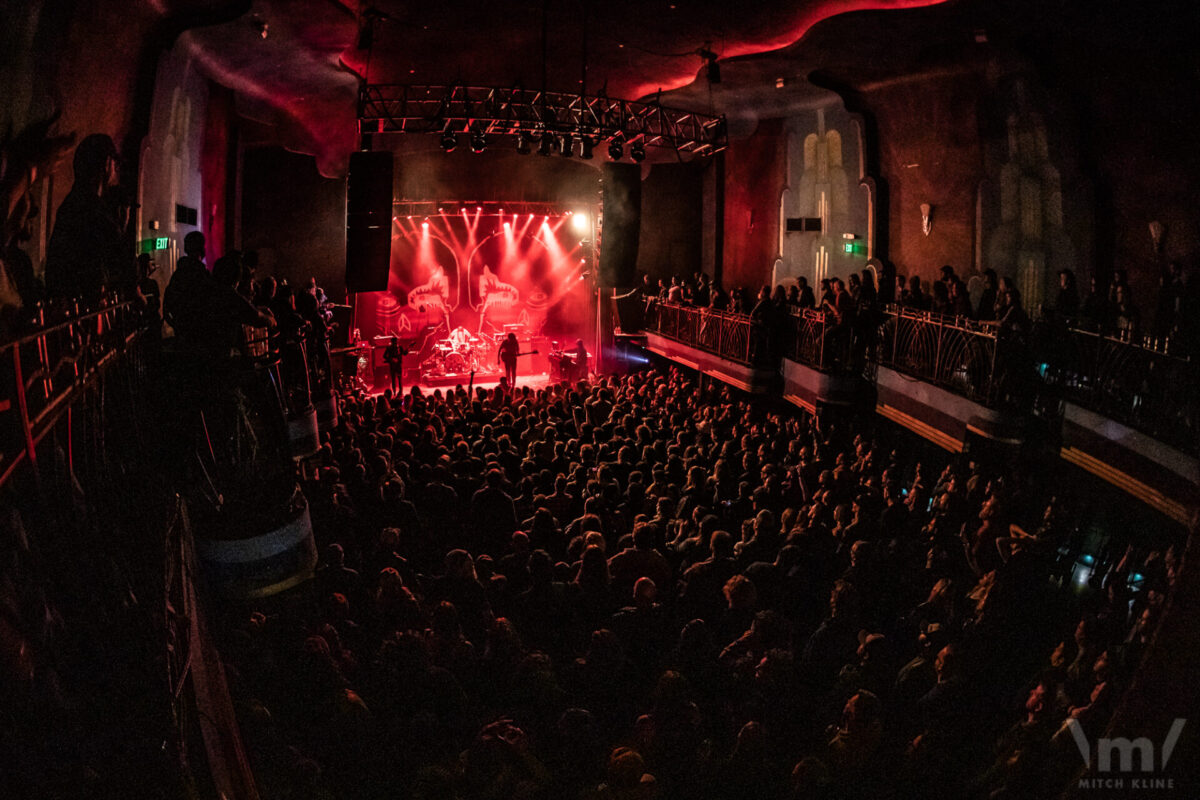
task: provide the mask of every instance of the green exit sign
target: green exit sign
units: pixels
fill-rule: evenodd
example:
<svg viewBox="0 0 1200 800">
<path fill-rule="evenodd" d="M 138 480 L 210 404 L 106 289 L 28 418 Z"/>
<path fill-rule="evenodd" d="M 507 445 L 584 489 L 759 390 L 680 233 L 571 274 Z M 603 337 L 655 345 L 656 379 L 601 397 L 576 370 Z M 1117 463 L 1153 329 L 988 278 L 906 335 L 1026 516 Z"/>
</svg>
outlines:
<svg viewBox="0 0 1200 800">
<path fill-rule="evenodd" d="M 168 249 L 170 245 L 170 241 L 169 237 L 157 237 L 144 239 L 139 242 L 138 253 L 150 253 L 155 251 Z"/>
<path fill-rule="evenodd" d="M 843 252 L 848 255 L 861 256 L 866 255 L 866 246 L 864 242 L 858 241 L 846 241 L 843 245 Z"/>
</svg>

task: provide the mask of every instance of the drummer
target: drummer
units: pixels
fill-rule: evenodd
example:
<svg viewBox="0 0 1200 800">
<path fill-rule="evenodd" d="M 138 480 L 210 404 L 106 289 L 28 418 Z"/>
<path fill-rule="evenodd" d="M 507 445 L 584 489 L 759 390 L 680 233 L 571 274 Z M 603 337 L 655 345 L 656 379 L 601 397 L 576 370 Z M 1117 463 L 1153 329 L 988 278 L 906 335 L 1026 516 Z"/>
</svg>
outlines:
<svg viewBox="0 0 1200 800">
<path fill-rule="evenodd" d="M 460 326 L 451 331 L 448 338 L 451 345 L 456 352 L 460 352 L 469 351 L 475 338 L 466 328 Z"/>
</svg>

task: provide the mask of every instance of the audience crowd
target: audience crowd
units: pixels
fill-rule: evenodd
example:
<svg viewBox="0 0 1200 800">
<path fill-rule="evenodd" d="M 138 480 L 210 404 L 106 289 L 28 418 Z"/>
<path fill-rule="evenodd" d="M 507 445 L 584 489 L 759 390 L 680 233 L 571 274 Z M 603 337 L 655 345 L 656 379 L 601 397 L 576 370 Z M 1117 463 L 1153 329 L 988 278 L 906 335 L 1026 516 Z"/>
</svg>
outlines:
<svg viewBox="0 0 1200 800">
<path fill-rule="evenodd" d="M 229 614 L 222 644 L 250 760 L 265 797 L 576 798 L 705 798 L 1028 797 L 1054 794 L 1081 766 L 1068 722 L 1099 734 L 1154 627 L 1176 567 L 1174 551 L 1130 550 L 1095 559 L 1092 575 L 1078 571 L 1079 537 L 1045 477 L 968 461 L 934 464 L 864 420 L 859 431 L 780 414 L 715 387 L 701 388 L 672 370 L 534 390 L 465 390 L 350 399 L 321 451 L 303 470 L 322 562 L 313 584 L 282 602 Z"/>
</svg>

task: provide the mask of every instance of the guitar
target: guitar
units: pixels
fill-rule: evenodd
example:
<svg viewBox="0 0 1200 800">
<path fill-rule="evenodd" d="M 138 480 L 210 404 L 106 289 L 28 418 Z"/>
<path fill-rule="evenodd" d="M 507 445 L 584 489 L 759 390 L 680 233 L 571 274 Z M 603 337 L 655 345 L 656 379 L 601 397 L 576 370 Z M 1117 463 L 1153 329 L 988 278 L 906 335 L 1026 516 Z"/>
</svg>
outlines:
<svg viewBox="0 0 1200 800">
<path fill-rule="evenodd" d="M 536 349 L 526 352 L 520 352 L 516 354 L 516 357 L 520 357 L 538 354 L 540 352 Z M 501 361 L 501 359 L 498 353 L 497 357 L 497 361 Z"/>
</svg>

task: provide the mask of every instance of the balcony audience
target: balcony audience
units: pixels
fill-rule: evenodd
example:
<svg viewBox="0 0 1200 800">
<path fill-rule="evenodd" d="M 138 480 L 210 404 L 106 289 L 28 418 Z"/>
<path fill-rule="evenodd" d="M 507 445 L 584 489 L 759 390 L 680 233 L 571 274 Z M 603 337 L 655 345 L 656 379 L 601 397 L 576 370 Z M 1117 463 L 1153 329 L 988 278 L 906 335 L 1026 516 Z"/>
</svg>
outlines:
<svg viewBox="0 0 1200 800">
<path fill-rule="evenodd" d="M 54 229 L 49 241 L 45 269 L 46 291 L 53 296 L 63 298 L 81 297 L 89 300 L 99 297 L 103 292 L 130 288 L 135 281 L 134 255 L 127 246 L 126 231 L 128 220 L 123 226 L 114 198 L 118 173 L 119 155 L 111 138 L 103 134 L 93 134 L 83 139 L 74 152 L 74 181 L 71 189 L 57 210 Z"/>
</svg>

